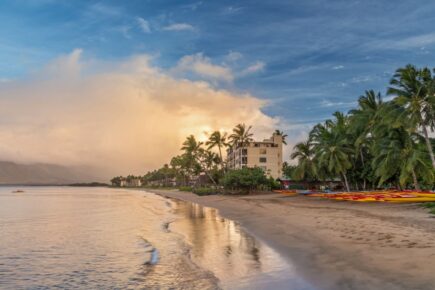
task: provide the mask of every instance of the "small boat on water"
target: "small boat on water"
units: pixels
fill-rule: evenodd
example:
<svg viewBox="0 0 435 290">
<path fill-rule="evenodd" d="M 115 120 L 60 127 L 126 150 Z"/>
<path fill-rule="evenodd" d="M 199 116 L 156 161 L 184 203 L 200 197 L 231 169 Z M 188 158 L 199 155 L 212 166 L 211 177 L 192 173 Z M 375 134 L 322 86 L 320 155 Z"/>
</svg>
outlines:
<svg viewBox="0 0 435 290">
<path fill-rule="evenodd" d="M 18 190 L 20 189 L 12 191 L 12 193 L 23 193 L 26 191 L 22 190 Z"/>
</svg>

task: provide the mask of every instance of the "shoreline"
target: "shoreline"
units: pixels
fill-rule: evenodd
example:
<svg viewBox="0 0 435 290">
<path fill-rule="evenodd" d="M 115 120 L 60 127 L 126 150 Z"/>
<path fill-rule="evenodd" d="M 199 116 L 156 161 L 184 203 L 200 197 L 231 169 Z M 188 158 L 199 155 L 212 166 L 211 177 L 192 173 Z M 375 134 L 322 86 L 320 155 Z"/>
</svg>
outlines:
<svg viewBox="0 0 435 290">
<path fill-rule="evenodd" d="M 435 221 L 425 210 L 414 204 L 371 204 L 330 201 L 300 196 L 292 197 L 275 194 L 248 196 L 226 196 L 220 195 L 198 196 L 191 193 L 172 190 L 144 189 L 161 196 L 192 202 L 217 209 L 222 216 L 238 222 L 246 231 L 265 242 L 283 256 L 292 264 L 296 266 L 296 272 L 315 287 L 321 289 L 433 289 L 435 282 L 433 271 L 435 264 Z"/>
</svg>

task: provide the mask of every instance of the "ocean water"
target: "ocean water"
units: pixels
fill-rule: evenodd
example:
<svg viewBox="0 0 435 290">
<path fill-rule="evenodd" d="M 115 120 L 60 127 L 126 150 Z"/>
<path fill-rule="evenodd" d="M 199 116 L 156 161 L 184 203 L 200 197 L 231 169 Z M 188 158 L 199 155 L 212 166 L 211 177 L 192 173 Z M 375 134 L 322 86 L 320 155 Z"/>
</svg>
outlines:
<svg viewBox="0 0 435 290">
<path fill-rule="evenodd" d="M 235 222 L 221 217 L 215 209 L 203 207 L 197 204 L 172 200 L 142 191 L 98 188 L 46 187 L 23 187 L 24 193 L 14 193 L 15 187 L 0 187 L 0 289 L 312 289 L 308 284 L 297 276 L 294 266 L 265 244 L 247 233 Z"/>
</svg>

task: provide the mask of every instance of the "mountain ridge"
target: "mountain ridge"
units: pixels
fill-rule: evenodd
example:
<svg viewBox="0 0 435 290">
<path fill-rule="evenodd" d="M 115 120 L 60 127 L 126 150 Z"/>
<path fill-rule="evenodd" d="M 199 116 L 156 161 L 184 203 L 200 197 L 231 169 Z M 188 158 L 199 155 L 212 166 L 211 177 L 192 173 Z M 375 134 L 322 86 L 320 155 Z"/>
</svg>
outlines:
<svg viewBox="0 0 435 290">
<path fill-rule="evenodd" d="M 104 181 L 104 178 L 92 173 L 92 169 L 85 167 L 81 167 L 67 166 L 45 163 L 21 164 L 10 161 L 0 161 L 0 185 L 16 184 L 29 185 L 62 185 L 81 182 Z"/>
</svg>

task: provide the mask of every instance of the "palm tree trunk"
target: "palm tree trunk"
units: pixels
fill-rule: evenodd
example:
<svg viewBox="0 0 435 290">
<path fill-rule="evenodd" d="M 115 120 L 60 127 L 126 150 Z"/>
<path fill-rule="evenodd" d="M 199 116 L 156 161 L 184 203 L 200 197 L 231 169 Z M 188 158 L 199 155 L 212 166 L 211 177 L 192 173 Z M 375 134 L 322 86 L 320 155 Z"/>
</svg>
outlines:
<svg viewBox="0 0 435 290">
<path fill-rule="evenodd" d="M 360 149 L 360 155 L 362 163 L 363 169 L 365 166 L 365 164 L 363 154 L 362 149 Z M 366 188 L 366 180 L 367 179 L 363 178 L 363 190 L 367 189 Z"/>
<path fill-rule="evenodd" d="M 413 179 L 415 190 L 420 191 L 420 189 L 417 178 L 416 174 L 413 168 L 412 173 Z"/>
<path fill-rule="evenodd" d="M 345 173 L 343 173 L 343 177 L 344 179 L 347 192 L 350 192 L 348 181 Z"/>
<path fill-rule="evenodd" d="M 428 149 L 431 159 L 433 168 L 435 168 L 435 159 L 433 151 L 431 142 L 429 138 L 426 126 L 423 125 L 423 131 L 425 139 Z"/>
<path fill-rule="evenodd" d="M 218 145 L 219 152 L 221 164 L 221 167 L 224 172 L 226 172 L 226 165 L 225 167 L 224 163 L 221 150 L 221 146 L 219 145 Z"/>
<path fill-rule="evenodd" d="M 217 189 L 217 185 L 218 186 L 216 182 L 213 178 L 209 173 L 207 170 L 205 171 L 207 175 L 214 184 L 216 187 Z"/>
</svg>

